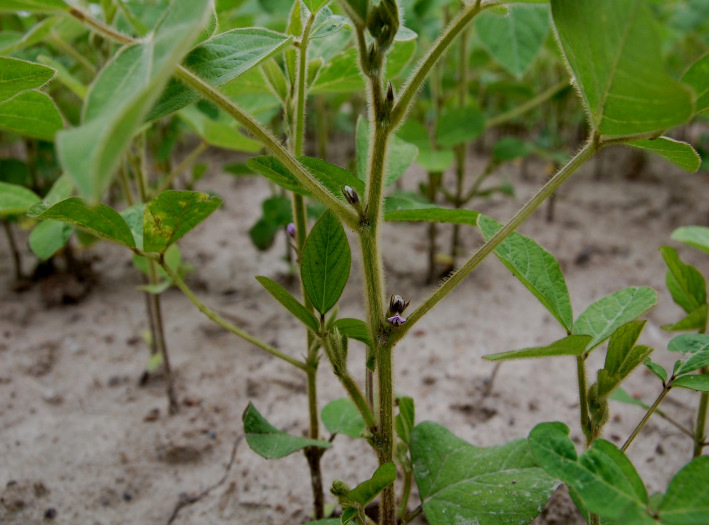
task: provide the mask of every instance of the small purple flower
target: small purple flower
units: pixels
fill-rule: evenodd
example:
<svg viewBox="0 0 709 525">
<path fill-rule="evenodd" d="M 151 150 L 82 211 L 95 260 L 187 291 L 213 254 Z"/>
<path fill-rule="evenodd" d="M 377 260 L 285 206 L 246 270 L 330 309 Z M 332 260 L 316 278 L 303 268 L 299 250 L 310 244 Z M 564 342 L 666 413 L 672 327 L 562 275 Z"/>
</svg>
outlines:
<svg viewBox="0 0 709 525">
<path fill-rule="evenodd" d="M 295 238 L 296 236 L 296 227 L 294 223 L 289 223 L 286 228 L 287 232 L 290 237 Z"/>
<path fill-rule="evenodd" d="M 405 322 L 406 322 L 406 318 L 403 317 L 399 314 L 397 313 L 393 316 L 388 318 L 387 321 L 393 325 L 398 327 L 399 326 Z"/>
</svg>

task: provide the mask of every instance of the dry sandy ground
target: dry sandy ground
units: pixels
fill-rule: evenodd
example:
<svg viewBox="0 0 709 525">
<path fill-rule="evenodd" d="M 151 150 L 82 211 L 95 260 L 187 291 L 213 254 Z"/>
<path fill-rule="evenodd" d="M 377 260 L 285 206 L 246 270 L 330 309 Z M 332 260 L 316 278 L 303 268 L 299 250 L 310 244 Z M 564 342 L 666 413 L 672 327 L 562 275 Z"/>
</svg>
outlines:
<svg viewBox="0 0 709 525">
<path fill-rule="evenodd" d="M 95 247 L 98 285 L 81 305 L 45 309 L 37 287 L 20 295 L 13 292 L 10 262 L 3 236 L 0 249 L 0 523 L 15 524 L 55 523 L 83 525 L 166 524 L 182 494 L 196 494 L 219 481 L 242 429 L 241 414 L 249 400 L 277 427 L 299 435 L 307 429 L 305 375 L 209 323 L 177 290 L 168 290 L 163 299 L 168 341 L 182 406 L 179 415 L 167 417 L 162 383 L 137 386 L 148 350 L 140 335 L 146 328 L 143 299 L 134 288 L 140 281 L 125 250 L 105 243 Z M 485 354 L 536 345 L 564 336 L 552 318 L 497 260 L 489 259 L 433 311 L 395 351 L 397 393 L 415 396 L 417 421 L 435 420 L 475 445 L 487 446 L 526 436 L 538 421 L 564 420 L 580 444 L 574 359 L 505 363 L 486 397 L 483 387 L 494 366 L 480 358 Z M 709 224 L 708 176 L 683 174 L 660 161 L 651 163 L 640 178 L 626 181 L 626 156 L 604 151 L 604 179 L 595 181 L 593 161 L 565 184 L 557 198 L 555 223 L 548 224 L 541 209 L 521 229 L 555 254 L 564 268 L 576 315 L 603 295 L 631 285 L 650 285 L 660 292 L 659 304 L 650 314 L 641 342 L 657 349 L 654 359 L 667 366 L 674 360 L 665 349 L 670 336 L 659 327 L 681 317 L 665 288 L 663 263 L 658 250 L 678 225 Z M 231 179 L 214 167 L 199 188 L 222 194 L 227 204 L 181 243 L 184 257 L 199 269 L 189 280 L 206 303 L 243 328 L 292 355 L 303 354 L 304 330 L 252 278 L 262 273 L 284 283 L 289 268 L 283 260 L 283 238 L 266 254 L 254 250 L 246 235 L 270 189 L 262 179 Z M 296 524 L 308 521 L 311 497 L 306 461 L 300 453 L 275 462 L 261 459 L 241 441 L 226 481 L 197 503 L 180 511 L 175 524 Z M 388 293 L 399 293 L 415 305 L 427 295 L 425 225 L 397 224 L 383 228 Z M 652 492 L 662 490 L 691 454 L 690 440 L 661 419 L 653 419 L 630 449 L 630 456 Z M 370 476 L 377 464 L 364 443 L 339 436 L 323 459 L 326 489 L 336 477 L 353 484 Z M 543 174 L 524 179 L 515 167 L 508 170 L 518 193 L 516 202 L 498 196 L 476 207 L 502 221 L 543 182 Z M 619 445 L 643 416 L 639 408 L 614 403 L 605 436 Z M 355 256 L 350 281 L 340 302 L 342 316 L 363 317 L 361 266 Z M 662 407 L 689 427 L 697 397 L 674 390 Z M 661 386 L 645 369 L 636 371 L 626 384 L 627 391 L 651 403 Z M 322 405 L 345 394 L 323 361 L 318 379 Z M 577 523 L 563 497 L 539 523 Z M 680 246 L 681 256 L 709 274 L 709 257 Z M 351 349 L 351 368 L 361 378 L 363 348 Z M 462 235 L 468 251 L 481 240 L 472 227 Z M 423 175 L 414 168 L 405 178 L 405 187 L 414 188 Z M 602 363 L 603 351 L 597 351 L 589 365 L 590 377 Z M 448 245 L 449 230 L 442 228 L 441 241 Z M 530 173 L 543 173 L 543 166 L 533 165 Z"/>
</svg>

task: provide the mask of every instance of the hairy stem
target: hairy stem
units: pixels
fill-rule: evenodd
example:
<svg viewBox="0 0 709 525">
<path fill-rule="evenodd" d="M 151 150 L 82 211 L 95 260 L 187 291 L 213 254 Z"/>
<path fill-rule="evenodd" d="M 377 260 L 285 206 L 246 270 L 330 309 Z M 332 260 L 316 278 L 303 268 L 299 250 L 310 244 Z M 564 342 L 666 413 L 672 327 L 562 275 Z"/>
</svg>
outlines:
<svg viewBox="0 0 709 525">
<path fill-rule="evenodd" d="M 178 66 L 175 75 L 179 79 L 230 115 L 242 125 L 273 154 L 310 193 L 334 212 L 340 220 L 353 229 L 357 228 L 358 217 L 341 201 L 333 195 L 301 165 L 295 157 L 265 128 L 252 117 L 243 111 L 227 97 L 199 77 L 182 66 Z"/>
<path fill-rule="evenodd" d="M 652 415 L 657 409 L 662 401 L 672 388 L 671 384 L 666 385 L 651 407 L 648 410 L 640 422 L 633 431 L 621 448 L 622 453 L 627 451 L 627 450 L 639 433 L 644 427 Z"/>
<path fill-rule="evenodd" d="M 486 242 L 447 280 L 437 289 L 417 308 L 409 316 L 407 322 L 391 335 L 390 343 L 394 343 L 399 340 L 429 311 L 454 288 L 483 260 L 522 223 L 572 174 L 589 158 L 596 152 L 599 146 L 596 141 L 590 141 L 550 180 L 491 238 Z"/>
<path fill-rule="evenodd" d="M 451 44 L 473 18 L 488 6 L 481 6 L 481 0 L 476 0 L 465 7 L 447 27 L 409 78 L 403 88 L 400 96 L 393 108 L 391 114 L 391 125 L 393 129 L 399 125 L 410 108 L 420 87 L 427 77 L 431 69 L 438 61 Z"/>
</svg>

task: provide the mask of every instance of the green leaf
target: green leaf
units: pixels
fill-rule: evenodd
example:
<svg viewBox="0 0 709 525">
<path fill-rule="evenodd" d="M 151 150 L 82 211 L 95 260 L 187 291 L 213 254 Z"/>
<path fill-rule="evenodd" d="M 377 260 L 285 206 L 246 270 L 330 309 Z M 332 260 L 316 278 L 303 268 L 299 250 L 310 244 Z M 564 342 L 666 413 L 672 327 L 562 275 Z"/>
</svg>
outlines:
<svg viewBox="0 0 709 525">
<path fill-rule="evenodd" d="M 91 206 L 84 200 L 76 197 L 72 197 L 61 201 L 48 207 L 44 202 L 34 206 L 28 211 L 28 215 L 41 220 L 59 221 L 71 224 L 102 238 L 123 244 L 129 248 L 136 248 L 132 232 L 120 214 L 111 208 L 102 204 Z"/>
<path fill-rule="evenodd" d="M 252 403 L 249 403 L 242 417 L 246 439 L 249 446 L 254 452 L 267 459 L 276 459 L 284 457 L 292 453 L 307 447 L 331 448 L 332 444 L 326 441 L 311 439 L 289 435 L 273 426 L 259 413 Z"/>
<path fill-rule="evenodd" d="M 709 305 L 705 303 L 678 322 L 674 324 L 663 325 L 661 329 L 671 331 L 685 331 L 696 330 L 700 332 L 705 332 L 706 330 Z"/>
<path fill-rule="evenodd" d="M 451 525 L 459 523 L 475 523 L 479 525 L 495 525 L 529 523 L 539 514 L 559 483 L 537 466 L 529 451 L 527 440 L 516 440 L 501 446 L 478 448 L 462 440 L 440 425 L 429 422 L 423 422 L 414 427 L 411 438 L 411 454 L 415 479 L 418 487 L 425 515 L 429 522 L 436 525 Z"/>
<path fill-rule="evenodd" d="M 645 509 L 648 501 L 647 493 L 641 479 L 626 456 L 612 444 L 602 439 L 595 440 L 590 448 L 581 457 L 577 457 L 575 446 L 568 436 L 569 430 L 567 426 L 561 423 L 542 423 L 533 429 L 529 437 L 529 446 L 535 459 L 549 474 L 562 480 L 581 497 L 588 510 L 605 517 L 618 518 L 630 507 Z"/>
<path fill-rule="evenodd" d="M 496 361 L 516 359 L 550 357 L 568 355 L 575 356 L 579 356 L 583 354 L 588 344 L 592 340 L 591 336 L 585 335 L 571 335 L 545 346 L 534 347 L 520 350 L 497 353 L 483 356 L 484 359 L 491 361 Z"/>
<path fill-rule="evenodd" d="M 572 333 L 578 335 L 585 334 L 593 337 L 587 349 L 588 353 L 611 336 L 620 326 L 638 318 L 654 307 L 657 302 L 657 294 L 653 289 L 646 287 L 630 287 L 618 291 L 595 302 L 591 305 L 581 314 L 573 325 Z"/>
<path fill-rule="evenodd" d="M 330 2 L 330 0 L 303 0 L 303 2 L 308 9 L 312 14 L 316 14 L 319 10 Z"/>
<path fill-rule="evenodd" d="M 144 251 L 151 252 L 164 253 L 170 245 L 174 243 L 204 220 L 220 206 L 222 202 L 219 198 L 203 193 L 197 192 L 168 190 L 160 194 L 147 204 L 143 220 L 143 237 Z"/>
<path fill-rule="evenodd" d="M 302 187 L 298 181 L 282 163 L 274 157 L 270 156 L 252 157 L 246 161 L 246 166 L 254 172 L 263 176 L 285 189 L 307 196 L 308 192 Z"/>
<path fill-rule="evenodd" d="M 709 375 L 696 375 L 686 375 L 673 380 L 672 385 L 698 391 L 709 392 Z"/>
<path fill-rule="evenodd" d="M 310 37 L 312 39 L 318 39 L 327 37 L 336 33 L 342 29 L 348 22 L 346 18 L 340 15 L 334 15 L 328 7 L 319 11 L 314 21 Z"/>
<path fill-rule="evenodd" d="M 21 11 L 47 13 L 69 11 L 71 7 L 61 0 L 4 0 L 0 5 L 0 13 L 14 13 L 17 11 Z"/>
<path fill-rule="evenodd" d="M 211 119 L 197 108 L 193 106 L 182 109 L 178 114 L 205 142 L 212 146 L 230 150 L 252 153 L 259 152 L 263 147 L 261 143 L 244 135 L 240 130 L 235 121 L 223 121 Z"/>
<path fill-rule="evenodd" d="M 621 326 L 611 335 L 605 360 L 604 369 L 611 374 L 623 377 L 627 376 L 632 369 L 645 359 L 644 357 L 635 363 L 631 359 L 633 355 L 632 351 L 647 321 L 632 321 Z"/>
<path fill-rule="evenodd" d="M 363 342 L 367 345 L 372 346 L 373 342 L 369 327 L 367 324 L 360 320 L 351 318 L 344 318 L 336 320 L 333 325 L 333 329 L 336 328 L 343 336 Z"/>
<path fill-rule="evenodd" d="M 663 66 L 661 44 L 663 40 L 657 23 L 643 0 L 551 0 L 552 13 L 560 43 L 589 114 L 593 130 L 608 136 L 628 136 L 662 130 L 686 122 L 693 114 L 693 98 L 691 92 L 671 76 Z"/>
<path fill-rule="evenodd" d="M 443 147 L 452 147 L 472 140 L 476 138 L 484 131 L 485 125 L 485 117 L 481 111 L 472 107 L 465 107 L 446 110 L 443 111 L 438 120 L 435 133 L 437 144 Z"/>
<path fill-rule="evenodd" d="M 414 145 L 403 140 L 396 136 L 393 136 L 390 141 L 386 159 L 386 171 L 385 186 L 389 186 L 401 177 L 417 157 L 418 153 L 418 148 Z M 369 150 L 369 126 L 366 119 L 360 116 L 357 121 L 356 134 L 357 175 L 359 179 L 365 181 L 367 177 L 367 162 Z"/>
<path fill-rule="evenodd" d="M 384 217 L 386 221 L 427 222 L 435 222 L 461 224 L 473 226 L 477 225 L 479 213 L 473 210 L 459 209 L 435 208 L 420 208 L 416 209 L 404 209 L 386 212 Z"/>
<path fill-rule="evenodd" d="M 350 248 L 343 228 L 336 216 L 328 209 L 317 222 L 311 231 L 304 245 L 301 260 L 301 278 L 306 292 L 313 305 L 320 314 L 324 315 L 336 304 L 343 290 L 349 276 L 351 260 Z"/>
<path fill-rule="evenodd" d="M 263 62 L 261 66 L 261 71 L 270 88 L 283 104 L 287 99 L 289 90 L 286 78 L 284 72 L 274 59 Z"/>
<path fill-rule="evenodd" d="M 629 394 L 621 388 L 617 388 L 610 396 L 610 399 L 624 403 L 633 405 L 638 406 L 646 410 L 650 408 L 650 406 L 637 399 Z M 646 365 L 648 361 L 653 364 L 654 364 L 648 358 Z"/>
<path fill-rule="evenodd" d="M 492 154 L 494 159 L 499 162 L 505 162 L 525 157 L 534 151 L 534 147 L 530 144 L 516 137 L 507 136 L 497 142 L 493 148 Z"/>
<path fill-rule="evenodd" d="M 37 257 L 42 260 L 47 260 L 66 244 L 74 230 L 72 226 L 62 222 L 46 221 L 39 224 L 33 229 L 29 237 L 29 243 L 30 247 Z"/>
<path fill-rule="evenodd" d="M 427 209 L 437 208 L 435 207 L 437 206 L 429 201 L 419 193 L 401 191 L 397 191 L 385 197 L 384 202 L 384 210 L 385 218 L 390 212 L 402 210 Z"/>
<path fill-rule="evenodd" d="M 317 333 L 319 330 L 319 325 L 317 320 L 314 315 L 310 312 L 282 286 L 268 278 L 263 276 L 257 276 L 256 278 L 263 287 L 290 312 L 311 330 L 312 332 Z"/>
<path fill-rule="evenodd" d="M 644 362 L 645 366 L 664 383 L 666 383 L 668 378 L 667 372 L 660 364 L 654 363 L 651 359 L 647 358 Z"/>
<path fill-rule="evenodd" d="M 143 220 L 146 204 L 144 203 L 140 203 L 122 210 L 121 215 L 132 232 L 136 247 L 141 250 L 143 249 Z"/>
<path fill-rule="evenodd" d="M 0 130 L 8 131 L 22 135 L 48 141 L 53 141 L 56 133 L 64 127 L 63 121 L 56 106 L 51 98 L 43 92 L 31 90 L 21 93 L 0 103 Z"/>
<path fill-rule="evenodd" d="M 47 36 L 51 34 L 54 28 L 63 18 L 59 16 L 52 16 L 44 19 L 34 25 L 24 34 L 20 34 L 18 38 L 8 42 L 1 37 L 2 43 L 0 43 L 0 52 L 4 55 L 9 55 L 18 51 L 35 45 L 43 41 Z"/>
<path fill-rule="evenodd" d="M 341 4 L 347 14 L 353 22 L 357 25 L 363 26 L 367 22 L 369 11 L 369 0 L 343 0 Z"/>
<path fill-rule="evenodd" d="M 694 459 L 679 471 L 672 480 L 658 510 L 662 524 L 673 525 L 698 525 L 706 522 L 707 515 L 709 515 L 709 456 L 702 456 Z"/>
<path fill-rule="evenodd" d="M 395 417 L 395 429 L 398 436 L 405 444 L 410 445 L 411 439 L 411 433 L 414 427 L 415 421 L 415 410 L 413 398 L 406 396 L 398 397 L 399 414 Z"/>
<path fill-rule="evenodd" d="M 666 280 L 667 286 L 675 302 L 689 314 L 707 302 L 706 285 L 704 277 L 695 267 L 686 264 L 681 261 L 675 249 L 669 247 L 663 246 L 660 251 L 667 265 L 669 270 L 666 275 Z"/>
<path fill-rule="evenodd" d="M 308 523 L 304 525 L 340 525 L 341 523 L 340 519 L 338 518 L 327 518 L 329 519 L 324 519 L 312 522 L 308 522 Z"/>
<path fill-rule="evenodd" d="M 287 47 L 292 41 L 292 36 L 261 28 L 237 28 L 215 35 L 192 50 L 185 59 L 184 65 L 214 87 L 218 87 L 238 77 Z M 148 120 L 158 119 L 187 106 L 198 99 L 200 95 L 177 80 L 171 82 L 149 115 Z"/>
<path fill-rule="evenodd" d="M 91 86 L 83 110 L 82 126 L 59 133 L 57 137 L 58 156 L 65 171 L 70 174 L 81 194 L 94 202 L 99 200 L 112 181 L 115 170 L 130 141 L 173 72 L 205 24 L 209 13 L 208 0 L 173 0 L 157 27 L 140 44 L 124 46 L 102 70 Z"/>
<path fill-rule="evenodd" d="M 443 173 L 452 166 L 455 160 L 455 156 L 453 150 L 443 150 L 419 149 L 418 155 L 415 161 L 429 173 Z"/>
<path fill-rule="evenodd" d="M 523 76 L 541 50 L 549 31 L 549 16 L 547 7 L 527 6 L 510 7 L 508 15 L 504 17 L 484 12 L 475 19 L 475 25 L 477 33 L 484 46 L 495 60 L 505 69 L 519 79 Z"/>
<path fill-rule="evenodd" d="M 266 250 L 271 247 L 278 232 L 289 223 L 292 222 L 292 206 L 291 199 L 284 196 L 277 196 L 265 199 L 262 203 L 262 217 L 249 229 L 249 234 L 254 245 L 260 250 Z"/>
<path fill-rule="evenodd" d="M 396 467 L 393 462 L 389 462 L 382 465 L 376 470 L 371 479 L 363 482 L 358 485 L 347 494 L 348 498 L 360 504 L 364 508 L 370 502 L 385 488 L 393 483 L 396 479 Z"/>
<path fill-rule="evenodd" d="M 332 195 L 341 200 L 347 202 L 342 193 L 342 187 L 348 185 L 355 189 L 362 199 L 365 193 L 364 183 L 350 172 L 347 170 L 318 158 L 308 157 L 302 156 L 297 159 L 307 170 L 314 177 L 324 186 L 329 190 Z"/>
<path fill-rule="evenodd" d="M 342 398 L 330 402 L 321 410 L 321 418 L 328 431 L 332 434 L 343 434 L 355 438 L 362 438 L 361 434 L 366 428 L 365 422 L 353 402 L 347 398 Z"/>
<path fill-rule="evenodd" d="M 57 71 L 57 79 L 68 88 L 82 100 L 86 98 L 88 88 L 59 61 L 44 55 L 39 55 L 38 60 L 44 64 L 53 68 Z"/>
<path fill-rule="evenodd" d="M 689 358 L 676 369 L 674 375 L 681 375 L 689 373 L 709 365 L 709 334 L 682 334 L 672 339 L 668 345 L 668 350 L 679 353 L 689 355 Z"/>
<path fill-rule="evenodd" d="M 0 217 L 7 215 L 20 214 L 24 213 L 32 206 L 42 200 L 31 190 L 19 185 L 4 182 L 0 182 Z"/>
<path fill-rule="evenodd" d="M 685 73 L 682 78 L 682 82 L 691 86 L 694 90 L 697 98 L 695 110 L 697 114 L 706 111 L 709 107 L 709 54 L 705 54 L 704 56 L 695 61 Z"/>
<path fill-rule="evenodd" d="M 651 151 L 663 157 L 672 163 L 689 172 L 695 172 L 699 169 L 701 162 L 700 156 L 690 144 L 667 137 L 658 137 L 660 138 L 649 140 L 640 140 L 627 142 L 628 145 L 638 148 Z"/>
<path fill-rule="evenodd" d="M 14 58 L 6 57 L 0 57 L 0 70 L 2 70 L 2 77 L 0 77 L 0 102 L 3 102 L 23 91 L 37 89 L 48 83 L 55 75 L 56 71 L 49 67 L 31 62 Z"/>
<path fill-rule="evenodd" d="M 547 251 L 531 239 L 513 231 L 495 250 L 495 254 L 503 263 L 532 293 L 557 320 L 567 332 L 571 331 L 573 320 L 573 315 L 568 291 L 562 271 L 556 259 Z M 484 215 L 479 215 L 478 224 L 487 241 L 502 228 L 501 224 Z"/>
<path fill-rule="evenodd" d="M 688 226 L 684 227 L 680 227 L 673 232 L 671 238 L 675 240 L 709 253 L 709 227 L 703 226 Z"/>
</svg>

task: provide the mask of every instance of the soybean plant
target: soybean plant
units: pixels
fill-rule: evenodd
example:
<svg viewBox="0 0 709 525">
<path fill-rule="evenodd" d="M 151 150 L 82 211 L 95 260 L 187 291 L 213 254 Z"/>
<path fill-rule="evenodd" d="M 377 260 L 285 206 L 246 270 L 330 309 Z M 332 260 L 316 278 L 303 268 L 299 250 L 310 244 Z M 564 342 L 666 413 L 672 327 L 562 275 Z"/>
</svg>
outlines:
<svg viewBox="0 0 709 525">
<path fill-rule="evenodd" d="M 644 324 L 640 318 L 656 301 L 656 293 L 647 287 L 626 288 L 596 302 L 574 321 L 563 276 L 553 255 L 514 231 L 595 153 L 612 145 L 627 145 L 656 153 L 692 172 L 700 161 L 691 145 L 663 136 L 666 130 L 687 122 L 709 107 L 705 57 L 698 59 L 679 80 L 663 67 L 659 33 L 651 8 L 642 0 L 550 0 L 550 16 L 569 75 L 587 112 L 589 134 L 582 148 L 504 224 L 471 210 L 399 204 L 388 207 L 385 198 L 398 131 L 416 104 L 417 96 L 443 57 L 479 14 L 529 16 L 527 1 L 474 0 L 464 3 L 400 85 L 388 75 L 399 40 L 411 41 L 396 0 L 341 0 L 338 5 L 347 18 L 330 11 L 327 0 L 296 0 L 291 11 L 286 34 L 260 28 L 217 30 L 215 7 L 207 0 L 173 0 L 147 32 L 116 26 L 62 0 L 14 0 L 11 8 L 71 17 L 111 43 L 104 48 L 113 54 L 89 87 L 79 126 L 55 132 L 59 159 L 79 196 L 36 205 L 29 212 L 35 219 L 67 222 L 114 242 L 155 263 L 203 314 L 234 334 L 305 372 L 308 386 L 309 437 L 292 436 L 275 427 L 250 403 L 242 417 L 247 441 L 253 450 L 269 459 L 304 450 L 310 467 L 316 520 L 325 517 L 319 459 L 333 444 L 321 435 L 314 377 L 325 357 L 348 397 L 324 408 L 321 417 L 330 432 L 366 439 L 379 464 L 372 477 L 353 487 L 336 480 L 330 491 L 339 505 L 340 516 L 324 523 L 370 523 L 365 507 L 378 497 L 379 524 L 408 523 L 423 512 L 430 524 L 475 523 L 489 525 L 531 523 L 563 480 L 590 523 L 700 523 L 706 516 L 707 458 L 696 458 L 677 474 L 663 498 L 651 498 L 623 451 L 600 437 L 609 415 L 608 398 L 652 350 L 637 343 Z M 147 122 L 178 112 L 204 129 L 208 125 L 192 106 L 199 98 L 217 107 L 220 119 L 231 119 L 252 136 L 248 140 L 263 146 L 270 155 L 249 159 L 249 168 L 292 193 L 292 217 L 301 286 L 300 300 L 265 275 L 258 282 L 305 326 L 306 356 L 297 357 L 264 342 L 222 318 L 199 299 L 167 261 L 167 250 L 219 207 L 221 200 L 206 193 L 166 190 L 147 201 L 142 216 L 127 216 L 102 203 L 131 144 Z M 405 396 L 396 401 L 393 370 L 397 344 L 492 252 L 523 282 L 560 324 L 562 338 L 548 345 L 490 358 L 572 356 L 577 362 L 581 429 L 586 437 L 586 451 L 579 457 L 562 423 L 542 423 L 528 437 L 485 449 L 473 446 L 434 422 L 415 422 L 414 401 Z M 309 43 L 318 36 L 325 38 L 347 25 L 353 40 L 338 67 L 346 64 L 365 93 L 367 110 L 356 141 L 367 146 L 356 174 L 320 159 L 303 156 L 305 111 L 309 86 L 317 86 L 317 75 L 339 71 L 309 61 Z M 443 283 L 421 300 L 413 300 L 412 290 L 389 290 L 382 261 L 381 233 L 385 222 L 399 221 L 459 224 L 478 227 L 486 240 Z M 269 84 L 284 103 L 286 145 L 231 97 L 250 68 L 262 63 Z M 345 230 L 358 237 L 356 252 L 363 272 L 365 313 L 362 319 L 338 318 L 337 303 L 349 277 L 352 253 Z M 585 367 L 586 357 L 609 339 L 604 367 L 589 387 Z M 696 361 L 690 356 L 667 381 L 671 386 L 694 386 Z M 369 350 L 357 369 L 350 366 L 349 340 L 363 341 Z M 311 229 L 307 222 L 306 198 L 326 208 Z M 9 94 L 38 87 L 27 74 L 7 89 Z M 404 477 L 399 499 L 395 492 L 399 469 Z M 418 487 L 419 503 L 410 504 L 413 482 Z M 40 66 L 27 61 L 20 66 L 30 73 Z M 364 369 L 363 379 L 351 370 Z M 461 134 L 469 124 L 460 121 Z"/>
</svg>

